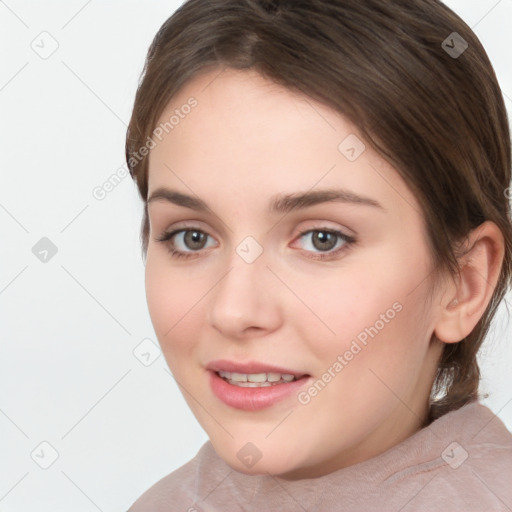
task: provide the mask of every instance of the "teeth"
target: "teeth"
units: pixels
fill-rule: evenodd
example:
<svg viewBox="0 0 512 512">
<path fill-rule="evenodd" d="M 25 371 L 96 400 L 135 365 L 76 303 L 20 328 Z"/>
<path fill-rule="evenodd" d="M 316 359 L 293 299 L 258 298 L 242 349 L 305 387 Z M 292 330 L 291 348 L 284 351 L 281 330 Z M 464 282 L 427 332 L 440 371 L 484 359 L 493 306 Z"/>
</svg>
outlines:
<svg viewBox="0 0 512 512">
<path fill-rule="evenodd" d="M 269 373 L 248 374 L 234 373 L 223 371 L 219 371 L 218 374 L 223 378 L 229 381 L 230 383 L 238 385 L 242 387 L 264 387 L 272 385 L 271 383 L 276 383 L 282 380 L 284 382 L 290 382 L 295 380 L 295 376 L 291 374 Z"/>
<path fill-rule="evenodd" d="M 249 374 L 247 375 L 247 379 L 249 382 L 258 383 L 264 382 L 267 380 L 267 376 L 266 373 L 261 373 L 257 374 Z"/>
</svg>

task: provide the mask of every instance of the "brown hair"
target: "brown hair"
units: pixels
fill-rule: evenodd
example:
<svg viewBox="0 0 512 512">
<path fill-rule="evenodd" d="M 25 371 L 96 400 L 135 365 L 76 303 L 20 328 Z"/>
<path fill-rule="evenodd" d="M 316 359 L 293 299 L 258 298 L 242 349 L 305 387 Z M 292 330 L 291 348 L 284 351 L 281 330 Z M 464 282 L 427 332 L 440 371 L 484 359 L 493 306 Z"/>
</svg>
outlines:
<svg viewBox="0 0 512 512">
<path fill-rule="evenodd" d="M 480 372 L 476 356 L 498 307 L 510 283 L 512 267 L 512 226 L 508 196 L 511 174 L 511 145 L 507 113 L 495 73 L 483 47 L 469 26 L 439 0 L 188 0 L 162 26 L 150 46 L 139 84 L 126 140 L 126 161 L 145 204 L 141 235 L 143 255 L 147 252 L 149 229 L 147 210 L 148 158 L 140 158 L 139 151 L 153 131 L 163 110 L 186 83 L 199 74 L 216 68 L 253 69 L 277 83 L 308 96 L 334 109 L 355 124 L 371 146 L 394 166 L 417 198 L 422 208 L 433 265 L 433 277 L 446 270 L 455 275 L 459 272 L 456 245 L 485 220 L 490 220 L 498 226 L 504 236 L 505 254 L 499 279 L 485 313 L 470 334 L 458 343 L 445 344 L 431 393 L 429 422 L 480 397 L 478 391 Z M 455 48 L 453 32 L 457 32 L 469 46 L 461 55 L 450 55 L 443 43 Z"/>
</svg>

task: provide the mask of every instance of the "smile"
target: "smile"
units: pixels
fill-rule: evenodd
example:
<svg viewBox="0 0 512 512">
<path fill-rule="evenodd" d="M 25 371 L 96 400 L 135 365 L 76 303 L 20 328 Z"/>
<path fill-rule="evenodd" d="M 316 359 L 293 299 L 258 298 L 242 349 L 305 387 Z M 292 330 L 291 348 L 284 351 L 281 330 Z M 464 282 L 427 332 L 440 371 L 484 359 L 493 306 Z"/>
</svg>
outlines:
<svg viewBox="0 0 512 512">
<path fill-rule="evenodd" d="M 223 371 L 219 371 L 218 373 L 220 377 L 227 381 L 229 384 L 242 387 L 266 387 L 273 386 L 290 382 L 297 380 L 297 377 L 291 374 L 271 373 L 264 373 L 246 374 Z"/>
<path fill-rule="evenodd" d="M 312 378 L 310 375 L 296 376 L 289 374 L 272 373 L 244 374 L 212 371 L 208 371 L 210 388 L 215 396 L 226 405 L 236 409 L 247 411 L 258 411 L 269 407 L 281 401 L 293 399 L 297 392 L 308 385 Z M 251 382 L 256 379 L 260 382 Z"/>
</svg>

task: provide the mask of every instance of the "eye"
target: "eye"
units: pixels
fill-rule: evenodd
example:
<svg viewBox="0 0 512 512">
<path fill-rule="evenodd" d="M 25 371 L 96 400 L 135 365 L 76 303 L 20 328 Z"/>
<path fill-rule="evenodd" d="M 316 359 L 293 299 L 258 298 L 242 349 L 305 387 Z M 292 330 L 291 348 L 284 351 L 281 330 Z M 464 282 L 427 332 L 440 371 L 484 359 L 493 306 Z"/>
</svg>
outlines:
<svg viewBox="0 0 512 512">
<path fill-rule="evenodd" d="M 202 230 L 190 228 L 182 228 L 164 234 L 160 237 L 155 239 L 157 242 L 161 242 L 166 244 L 172 257 L 181 258 L 189 258 L 195 253 L 205 248 L 205 242 L 209 235 Z M 190 250 L 186 250 L 188 246 Z"/>
<path fill-rule="evenodd" d="M 321 252 L 306 256 L 312 259 L 333 259 L 356 242 L 356 239 L 337 230 L 319 228 L 317 229 L 312 229 L 301 232 L 298 238 L 301 239 L 309 237 L 310 241 L 306 250 L 311 251 L 319 250 Z"/>
<path fill-rule="evenodd" d="M 355 243 L 356 239 L 339 231 L 330 229 L 319 228 L 317 229 L 311 229 L 301 232 L 297 238 L 304 239 L 309 235 L 310 241 L 309 246 L 313 248 L 305 248 L 306 252 L 312 252 L 307 258 L 320 260 L 329 259 L 334 259 L 342 252 L 348 249 L 351 245 Z M 168 247 L 169 252 L 173 258 L 188 258 L 199 256 L 202 250 L 208 247 L 206 244 L 207 239 L 212 237 L 205 232 L 199 229 L 193 228 L 180 228 L 164 234 L 154 240 L 163 243 Z M 316 250 L 320 252 L 314 252 Z"/>
</svg>

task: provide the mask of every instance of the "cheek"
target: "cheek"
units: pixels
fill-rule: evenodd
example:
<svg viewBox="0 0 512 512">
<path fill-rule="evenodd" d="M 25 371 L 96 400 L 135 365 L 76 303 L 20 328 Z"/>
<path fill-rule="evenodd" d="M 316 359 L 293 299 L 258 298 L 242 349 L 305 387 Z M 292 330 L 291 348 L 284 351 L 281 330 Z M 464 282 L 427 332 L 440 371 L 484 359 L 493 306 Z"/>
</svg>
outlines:
<svg viewBox="0 0 512 512">
<path fill-rule="evenodd" d="M 200 317 L 204 318 L 204 314 L 200 316 L 200 302 L 208 287 L 202 290 L 192 285 L 183 272 L 172 271 L 162 262 L 151 259 L 148 253 L 145 276 L 146 297 L 150 316 L 158 340 L 166 358 L 171 355 L 168 360 L 175 360 L 192 351 L 194 347 L 193 340 L 199 338 L 193 334 L 200 324 Z"/>
<path fill-rule="evenodd" d="M 360 365 L 392 369 L 401 366 L 405 358 L 415 365 L 427 348 L 424 342 L 427 329 L 428 312 L 425 305 L 425 285 L 418 286 L 418 269 L 410 263 L 398 261 L 394 255 L 394 265 L 389 265 L 381 258 L 382 267 L 374 263 L 351 268 L 349 272 L 334 279 L 316 280 L 313 287 L 303 287 L 298 290 L 312 313 L 297 315 L 301 319 L 301 328 L 305 339 L 313 340 L 311 348 L 321 366 L 327 368 L 335 362 L 338 355 L 345 355 L 351 366 Z"/>
<path fill-rule="evenodd" d="M 305 339 L 314 339 L 318 352 L 328 353 L 334 350 L 343 350 L 345 346 L 350 344 L 350 340 L 365 332 L 365 328 L 379 321 L 380 315 L 391 309 L 388 316 L 393 316 L 395 312 L 392 307 L 398 296 L 398 292 L 375 278 L 368 268 L 356 268 L 352 267 L 347 271 L 337 269 L 330 274 L 318 275 L 313 279 L 303 280 L 300 285 L 295 285 L 294 292 L 299 299 L 294 309 L 294 317 L 300 324 Z M 364 338 L 363 334 L 359 337 Z"/>
</svg>

